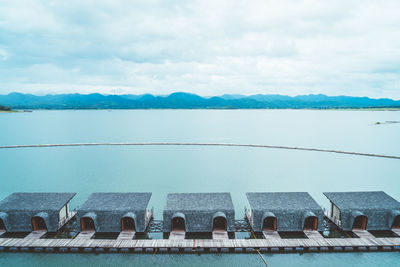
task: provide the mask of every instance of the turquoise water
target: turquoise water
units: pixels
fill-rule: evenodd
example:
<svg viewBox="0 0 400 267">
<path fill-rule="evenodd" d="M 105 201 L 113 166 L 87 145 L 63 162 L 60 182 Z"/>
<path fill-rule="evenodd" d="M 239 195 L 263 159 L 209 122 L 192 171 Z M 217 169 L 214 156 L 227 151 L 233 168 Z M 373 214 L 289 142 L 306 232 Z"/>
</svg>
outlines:
<svg viewBox="0 0 400 267">
<path fill-rule="evenodd" d="M 0 253 L 0 262 L 1 266 L 165 266 L 231 266 L 265 266 L 260 257 L 256 254 L 218 254 L 186 255 L 158 255 L 144 254 L 140 255 L 132 254 L 100 254 L 96 255 L 90 254 L 41 254 Z M 278 266 L 283 267 L 301 266 L 308 267 L 334 267 L 339 266 L 366 267 L 387 266 L 394 267 L 399 266 L 400 253 L 394 253 L 380 252 L 378 253 L 335 253 L 319 254 L 307 253 L 302 255 L 294 254 L 265 254 L 264 257 L 270 267 Z"/>
<path fill-rule="evenodd" d="M 322 191 L 371 190 L 383 190 L 400 201 L 400 160 L 323 153 L 256 148 L 200 147 L 66 147 L 62 148 L 44 148 L 0 150 L 0 165 L 2 185 L 0 189 L 0 199 L 15 191 L 72 191 L 78 193 L 71 206 L 78 207 L 92 191 L 153 191 L 151 204 L 154 208 L 156 219 L 161 219 L 166 194 L 170 192 L 191 192 L 224 191 L 232 193 L 237 218 L 243 217 L 243 210 L 246 203 L 244 191 L 308 191 L 324 207 L 329 207 Z M 400 155 L 400 124 L 374 124 L 378 122 L 400 121 L 400 111 L 334 111 L 282 110 L 115 110 L 111 111 L 35 111 L 31 113 L 0 113 L 0 145 L 90 142 L 211 142 L 244 143 L 309 147 L 394 155 Z M 131 263 L 146 265 L 153 264 L 165 266 L 179 264 L 192 266 L 210 264 L 221 266 L 250 264 L 256 266 L 262 263 L 257 255 L 108 255 L 2 254 L 0 265 L 76 265 L 82 261 L 89 265 L 113 264 L 120 265 Z M 295 264 L 301 266 L 336 266 L 346 264 L 350 266 L 396 266 L 395 262 L 400 262 L 400 253 L 349 253 L 337 254 L 271 255 L 266 256 L 270 266 L 287 266 Z"/>
</svg>

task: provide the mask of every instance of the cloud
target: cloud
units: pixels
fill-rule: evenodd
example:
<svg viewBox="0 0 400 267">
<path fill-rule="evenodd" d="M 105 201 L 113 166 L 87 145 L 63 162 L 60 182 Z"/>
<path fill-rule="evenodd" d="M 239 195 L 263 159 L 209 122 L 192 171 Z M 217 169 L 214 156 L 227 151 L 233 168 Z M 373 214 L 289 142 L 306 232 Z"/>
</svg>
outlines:
<svg viewBox="0 0 400 267">
<path fill-rule="evenodd" d="M 0 9 L 0 93 L 19 91 L 33 93 L 97 92 L 106 93 L 145 93 L 165 94 L 175 91 L 188 91 L 204 95 L 215 95 L 227 93 L 253 94 L 258 93 L 278 93 L 292 95 L 314 93 L 357 95 L 363 96 L 400 98 L 400 46 L 400 18 L 397 14 L 400 4 L 397 0 L 390 0 L 379 3 L 373 0 L 361 1 L 337 1 L 331 2 L 311 0 L 303 1 L 278 0 L 246 1 L 211 0 L 193 1 L 156 0 L 142 1 L 115 0 L 101 1 L 49 1 L 31 0 L 27 1 L 1 1 Z"/>
<path fill-rule="evenodd" d="M 0 47 L 0 58 L 2 61 L 6 61 L 9 57 L 9 55 L 5 49 L 1 49 Z"/>
</svg>

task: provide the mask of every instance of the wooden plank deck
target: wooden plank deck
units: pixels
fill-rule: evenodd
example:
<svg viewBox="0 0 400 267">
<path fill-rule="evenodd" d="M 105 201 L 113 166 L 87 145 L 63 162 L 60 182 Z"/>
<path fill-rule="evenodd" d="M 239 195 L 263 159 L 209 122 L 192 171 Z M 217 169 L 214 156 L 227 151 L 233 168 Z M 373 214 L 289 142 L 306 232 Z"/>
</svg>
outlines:
<svg viewBox="0 0 400 267">
<path fill-rule="evenodd" d="M 399 238 L 400 236 L 400 229 L 392 229 L 392 233 L 393 231 Z"/>
<path fill-rule="evenodd" d="M 305 230 L 303 231 L 304 233 L 309 239 L 324 238 L 318 231 L 312 230 Z"/>
<path fill-rule="evenodd" d="M 265 230 L 262 232 L 265 239 L 279 239 L 281 238 L 278 232 L 273 230 Z"/>
<path fill-rule="evenodd" d="M 27 235 L 24 239 L 39 239 L 43 237 L 47 232 L 48 231 L 32 231 L 31 233 Z"/>
<path fill-rule="evenodd" d="M 354 229 L 351 231 L 355 234 L 360 238 L 375 238 L 372 234 L 365 230 L 358 229 Z"/>
<path fill-rule="evenodd" d="M 169 239 L 174 240 L 180 240 L 185 239 L 185 235 L 186 235 L 185 231 L 178 231 L 174 230 L 176 231 L 171 231 L 169 237 Z"/>
<path fill-rule="evenodd" d="M 86 232 L 82 232 L 78 234 L 75 238 L 76 239 L 91 239 L 95 234 L 95 232 L 93 231 L 84 231 Z"/>
<path fill-rule="evenodd" d="M 200 248 L 205 249 L 219 249 L 242 249 L 242 252 L 251 251 L 245 249 L 274 248 L 300 248 L 303 250 L 309 248 L 342 248 L 351 247 L 355 249 L 360 247 L 367 248 L 381 248 L 379 249 L 388 248 L 391 250 L 400 249 L 400 237 L 382 238 L 369 237 L 361 238 L 321 238 L 284 239 L 280 238 L 256 239 L 168 239 L 140 240 L 114 239 L 110 240 L 81 238 L 69 239 L 62 239 L 4 238 L 0 238 L 0 247 L 5 248 L 48 248 L 81 249 L 85 248 L 90 249 L 95 249 L 99 248 L 108 249 L 139 249 L 144 252 L 147 249 L 187 249 L 190 251 Z"/>
<path fill-rule="evenodd" d="M 229 239 L 228 233 L 227 231 L 219 230 L 214 230 L 212 233 L 212 239 L 220 239 L 225 240 Z"/>
<path fill-rule="evenodd" d="M 5 247 L 101 247 L 108 248 L 112 247 L 127 248 L 139 247 L 148 248 L 155 248 L 159 247 L 172 248 L 176 247 L 185 248 L 201 247 L 210 248 L 230 248 L 275 247 L 320 247 L 369 246 L 400 246 L 400 238 L 342 238 L 290 239 L 226 239 L 202 239 L 198 240 L 190 239 L 177 239 L 133 240 L 109 239 L 105 240 L 99 239 L 39 239 L 14 238 L 0 238 L 0 246 Z"/>
<path fill-rule="evenodd" d="M 136 234 L 136 232 L 134 231 L 123 231 L 118 235 L 117 240 L 130 240 L 134 239 L 134 238 Z"/>
</svg>

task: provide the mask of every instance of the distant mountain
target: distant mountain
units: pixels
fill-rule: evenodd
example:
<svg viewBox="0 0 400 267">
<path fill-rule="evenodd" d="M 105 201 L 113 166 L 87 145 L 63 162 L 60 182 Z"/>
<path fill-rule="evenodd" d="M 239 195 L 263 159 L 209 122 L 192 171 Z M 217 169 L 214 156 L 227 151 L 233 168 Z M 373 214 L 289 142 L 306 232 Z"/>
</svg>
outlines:
<svg viewBox="0 0 400 267">
<path fill-rule="evenodd" d="M 400 108 L 400 101 L 385 98 L 381 99 L 374 99 L 366 97 L 334 96 L 328 96 L 320 94 L 316 95 L 301 95 L 293 97 L 284 95 L 263 95 L 261 94 L 248 96 L 240 95 L 226 95 L 210 97 L 202 97 L 195 94 L 177 92 L 166 96 L 155 96 L 150 94 L 136 95 L 104 95 L 96 93 L 92 94 L 63 94 L 39 96 L 29 94 L 15 93 L 11 93 L 7 95 L 0 95 L 0 105 L 9 107 L 13 109 L 283 109 L 287 108 L 298 109 L 303 109 L 307 108 L 316 109 L 345 108 Z"/>
<path fill-rule="evenodd" d="M 239 99 L 247 97 L 245 95 L 235 94 L 225 94 L 221 96 L 221 98 L 226 99 Z"/>
</svg>

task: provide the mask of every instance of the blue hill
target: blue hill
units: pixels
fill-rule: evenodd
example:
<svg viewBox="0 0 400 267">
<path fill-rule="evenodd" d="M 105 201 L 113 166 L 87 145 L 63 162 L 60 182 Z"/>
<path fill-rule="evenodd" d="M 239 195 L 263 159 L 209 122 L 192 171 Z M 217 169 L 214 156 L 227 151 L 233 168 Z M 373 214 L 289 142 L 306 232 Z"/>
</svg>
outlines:
<svg viewBox="0 0 400 267">
<path fill-rule="evenodd" d="M 347 108 L 400 108 L 400 101 L 393 100 L 388 98 L 376 99 L 365 97 L 337 96 L 328 96 L 320 94 L 316 95 L 301 95 L 293 97 L 284 95 L 263 95 L 261 94 L 248 96 L 240 95 L 227 95 L 208 97 L 202 97 L 195 94 L 181 92 L 177 92 L 166 96 L 157 96 L 149 94 L 139 95 L 104 95 L 96 93 L 92 94 L 61 94 L 38 96 L 30 94 L 16 93 L 11 93 L 7 95 L 0 95 L 0 105 L 17 109 L 282 109 L 286 108 L 301 109 L 309 108 L 314 109 Z"/>
</svg>

